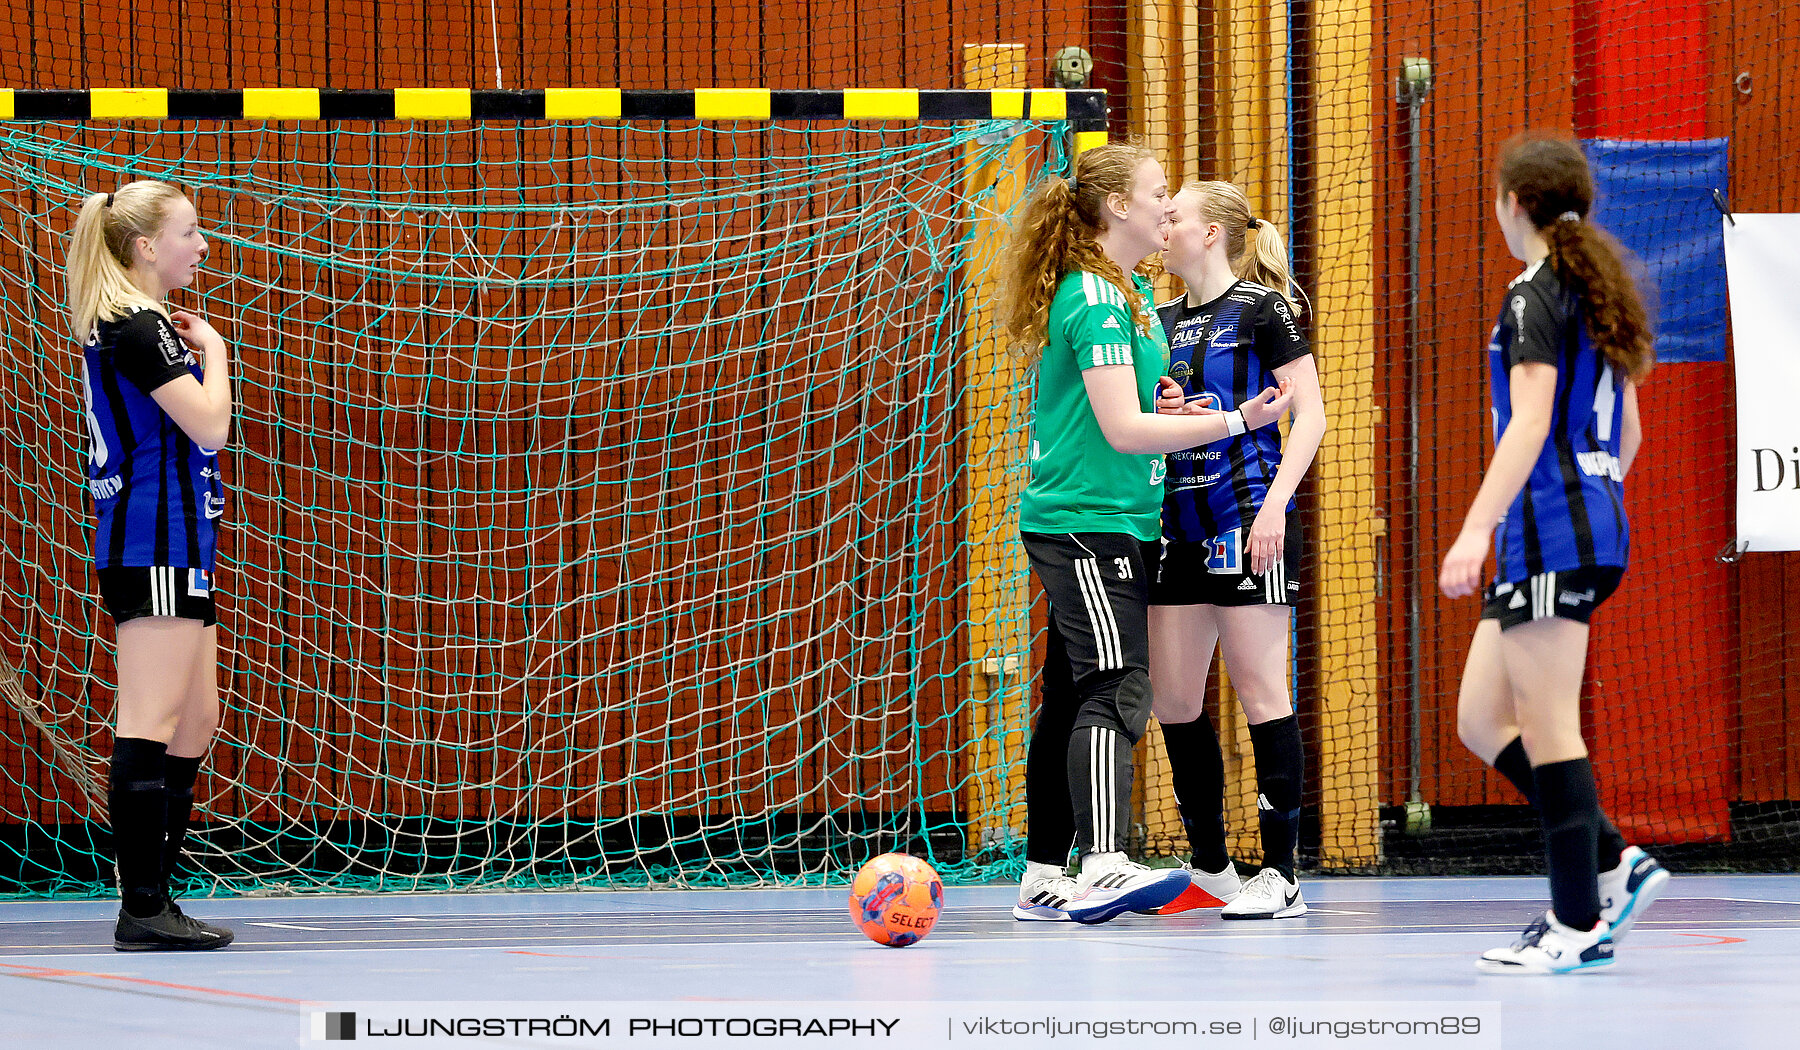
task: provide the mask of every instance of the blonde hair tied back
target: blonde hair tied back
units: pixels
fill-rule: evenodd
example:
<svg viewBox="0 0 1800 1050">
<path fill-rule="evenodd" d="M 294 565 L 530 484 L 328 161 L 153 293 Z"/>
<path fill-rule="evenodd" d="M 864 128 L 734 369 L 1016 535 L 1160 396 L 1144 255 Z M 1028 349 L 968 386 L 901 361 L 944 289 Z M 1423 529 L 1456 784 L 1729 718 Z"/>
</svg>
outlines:
<svg viewBox="0 0 1800 1050">
<path fill-rule="evenodd" d="M 1240 279 L 1267 287 L 1279 293 L 1297 315 L 1303 314 L 1310 301 L 1293 278 L 1288 251 L 1281 235 L 1270 219 L 1254 217 L 1248 197 L 1242 189 L 1232 182 L 1191 180 L 1180 189 L 1182 193 L 1194 192 L 1199 195 L 1199 214 L 1203 222 L 1219 224 L 1225 232 L 1227 253 L 1234 275 Z"/>
<path fill-rule="evenodd" d="M 100 319 L 116 319 L 137 306 L 164 311 L 164 306 L 147 295 L 130 277 L 138 237 L 155 238 L 167 220 L 174 204 L 185 197 L 180 190 L 166 182 L 138 179 L 111 193 L 93 193 L 84 197 L 70 235 L 66 261 L 67 302 L 72 336 L 83 342 Z"/>
</svg>

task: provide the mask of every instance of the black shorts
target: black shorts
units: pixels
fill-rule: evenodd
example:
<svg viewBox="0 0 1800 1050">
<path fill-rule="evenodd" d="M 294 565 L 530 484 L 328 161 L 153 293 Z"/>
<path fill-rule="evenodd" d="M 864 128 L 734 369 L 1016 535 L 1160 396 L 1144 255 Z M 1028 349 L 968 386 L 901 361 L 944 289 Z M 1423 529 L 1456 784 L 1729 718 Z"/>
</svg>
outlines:
<svg viewBox="0 0 1800 1050">
<path fill-rule="evenodd" d="M 1502 630 L 1543 619 L 1560 618 L 1587 624 L 1596 609 L 1614 593 L 1620 584 L 1624 570 L 1620 567 L 1603 566 L 1539 574 L 1523 580 L 1490 585 L 1484 596 L 1482 619 L 1498 620 Z"/>
<path fill-rule="evenodd" d="M 197 620 L 209 626 L 217 623 L 212 587 L 212 574 L 206 570 L 184 567 L 114 567 L 98 569 L 101 597 L 116 626 L 142 617 L 168 617 Z"/>
<path fill-rule="evenodd" d="M 1301 593 L 1300 567 L 1303 546 L 1298 513 L 1288 513 L 1281 560 L 1265 574 L 1251 573 L 1248 547 L 1249 527 L 1237 529 L 1205 543 L 1166 542 L 1151 588 L 1151 604 L 1168 606 L 1203 605 L 1234 607 L 1295 604 Z"/>
</svg>

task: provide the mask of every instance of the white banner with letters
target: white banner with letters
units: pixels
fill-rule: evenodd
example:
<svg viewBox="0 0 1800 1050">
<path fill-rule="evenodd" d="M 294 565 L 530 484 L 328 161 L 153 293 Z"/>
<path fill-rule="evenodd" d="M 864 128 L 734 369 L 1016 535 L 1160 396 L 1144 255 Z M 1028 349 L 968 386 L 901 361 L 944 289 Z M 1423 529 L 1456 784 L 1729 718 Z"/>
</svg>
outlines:
<svg viewBox="0 0 1800 1050">
<path fill-rule="evenodd" d="M 1751 551 L 1800 551 L 1800 214 L 1739 214 L 1725 221 L 1724 240 L 1735 358 L 1738 426 L 1737 531 L 1739 549 Z"/>
</svg>

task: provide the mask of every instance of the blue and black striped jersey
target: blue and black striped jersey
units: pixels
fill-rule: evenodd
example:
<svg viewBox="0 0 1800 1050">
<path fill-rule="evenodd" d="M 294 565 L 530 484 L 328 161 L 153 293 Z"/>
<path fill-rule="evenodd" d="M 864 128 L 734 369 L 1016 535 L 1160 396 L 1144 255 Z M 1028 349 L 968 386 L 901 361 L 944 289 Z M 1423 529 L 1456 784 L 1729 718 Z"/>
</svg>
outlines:
<svg viewBox="0 0 1800 1050">
<path fill-rule="evenodd" d="M 1619 457 L 1625 380 L 1590 342 L 1579 301 L 1542 260 L 1532 265 L 1511 283 L 1489 345 L 1494 435 L 1497 444 L 1513 417 L 1510 389 L 1511 368 L 1525 362 L 1540 362 L 1557 368 L 1551 430 L 1528 480 L 1495 530 L 1496 582 L 1517 582 L 1538 574 L 1604 566 L 1625 568 L 1630 545 Z"/>
<path fill-rule="evenodd" d="M 1160 305 L 1159 312 L 1170 343 L 1170 375 L 1189 396 L 1205 392 L 1215 395 L 1218 409 L 1231 411 L 1276 383 L 1273 370 L 1311 353 L 1286 300 L 1276 290 L 1239 280 L 1218 298 L 1197 306 L 1188 305 L 1185 296 Z M 1172 542 L 1202 543 L 1237 529 L 1250 527 L 1282 462 L 1279 428 L 1270 426 L 1168 456 L 1164 509 L 1164 536 Z"/>
<path fill-rule="evenodd" d="M 140 308 L 120 319 L 98 321 L 84 346 L 83 381 L 90 444 L 88 470 L 90 491 L 98 519 L 93 551 L 96 568 L 163 566 L 213 569 L 216 549 L 215 521 L 224 510 L 224 489 L 215 452 L 198 448 L 150 396 L 153 391 L 182 375 L 204 376 L 194 356 L 179 339 L 171 323 L 157 311 Z"/>
</svg>

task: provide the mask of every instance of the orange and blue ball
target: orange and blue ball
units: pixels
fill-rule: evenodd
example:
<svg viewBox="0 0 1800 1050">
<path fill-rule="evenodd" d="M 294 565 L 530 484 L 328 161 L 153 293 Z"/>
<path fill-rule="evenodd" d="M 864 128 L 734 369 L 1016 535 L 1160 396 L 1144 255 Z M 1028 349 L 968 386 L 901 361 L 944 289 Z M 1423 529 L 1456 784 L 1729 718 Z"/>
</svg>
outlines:
<svg viewBox="0 0 1800 1050">
<path fill-rule="evenodd" d="M 943 885 L 938 873 L 926 861 L 901 853 L 888 853 L 873 858 L 860 869 L 852 882 L 849 894 L 849 911 L 852 919 L 864 935 L 879 945 L 905 948 L 928 934 L 935 924 L 943 906 Z"/>
</svg>

